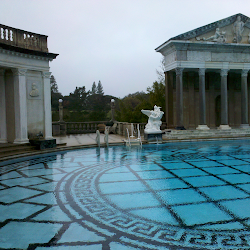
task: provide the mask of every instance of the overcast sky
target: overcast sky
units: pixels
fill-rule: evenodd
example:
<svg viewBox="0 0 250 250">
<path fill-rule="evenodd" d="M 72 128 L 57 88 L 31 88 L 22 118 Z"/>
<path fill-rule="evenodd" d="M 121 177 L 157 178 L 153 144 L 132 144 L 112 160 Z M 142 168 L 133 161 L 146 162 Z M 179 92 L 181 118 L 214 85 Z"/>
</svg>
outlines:
<svg viewBox="0 0 250 250">
<path fill-rule="evenodd" d="M 156 69 L 160 67 L 161 54 L 155 52 L 155 48 L 174 36 L 235 14 L 240 13 L 250 17 L 250 0 L 0 0 L 0 23 L 9 26 L 41 34 L 48 35 L 48 47 L 50 52 L 59 54 L 58 58 L 50 63 L 50 70 L 56 79 L 61 93 L 66 96 L 77 87 L 85 86 L 87 90 L 90 90 L 93 82 L 101 81 L 104 89 L 105 94 L 120 97 L 139 91 L 145 91 L 157 78 Z"/>
</svg>

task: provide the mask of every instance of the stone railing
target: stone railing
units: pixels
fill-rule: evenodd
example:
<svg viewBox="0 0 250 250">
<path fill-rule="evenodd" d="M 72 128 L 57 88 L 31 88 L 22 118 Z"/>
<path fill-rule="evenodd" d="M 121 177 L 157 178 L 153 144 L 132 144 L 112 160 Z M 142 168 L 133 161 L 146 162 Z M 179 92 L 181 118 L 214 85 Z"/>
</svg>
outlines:
<svg viewBox="0 0 250 250">
<path fill-rule="evenodd" d="M 53 122 L 52 125 L 53 131 L 53 135 L 60 135 L 71 134 L 78 134 L 95 133 L 97 129 L 99 129 L 98 125 L 101 124 L 105 124 L 108 122 L 106 121 L 93 121 L 89 122 Z"/>
<path fill-rule="evenodd" d="M 53 122 L 52 124 L 53 130 L 53 134 L 54 136 L 58 135 L 73 134 L 79 134 L 94 133 L 99 129 L 101 133 L 102 131 L 103 133 L 104 129 L 105 126 L 97 126 L 101 124 L 106 124 L 109 122 L 107 121 L 93 121 L 89 122 Z M 137 135 L 137 130 L 138 124 L 140 129 L 140 134 L 143 135 L 146 124 L 146 123 L 135 123 L 120 122 L 116 122 L 110 130 L 113 133 L 118 134 L 122 136 L 127 136 L 127 127 L 129 131 L 130 136 L 132 133 L 132 125 L 133 123 L 134 135 Z M 166 123 L 162 123 L 163 128 L 161 129 L 165 129 L 166 125 Z"/>
<path fill-rule="evenodd" d="M 22 48 L 40 51 L 44 52 L 48 52 L 47 43 L 47 36 L 26 31 L 7 26 L 0 24 L 0 43 L 16 46 Z"/>
<path fill-rule="evenodd" d="M 129 131 L 130 136 L 132 133 L 132 124 L 133 124 L 134 133 L 135 131 L 137 134 L 137 128 L 138 124 L 139 124 L 140 132 L 142 136 L 144 134 L 144 130 L 146 125 L 146 123 L 132 123 L 121 122 L 117 122 L 117 126 L 116 133 L 123 136 L 127 136 L 127 127 Z"/>
</svg>

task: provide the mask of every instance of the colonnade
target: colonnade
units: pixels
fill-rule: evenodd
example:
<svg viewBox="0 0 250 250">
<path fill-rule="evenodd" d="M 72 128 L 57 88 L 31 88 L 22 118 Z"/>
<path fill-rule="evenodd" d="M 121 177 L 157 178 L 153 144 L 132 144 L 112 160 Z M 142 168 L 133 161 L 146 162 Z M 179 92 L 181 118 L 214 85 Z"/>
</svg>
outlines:
<svg viewBox="0 0 250 250">
<path fill-rule="evenodd" d="M 24 143 L 29 142 L 28 138 L 27 109 L 27 69 L 19 68 L 14 68 L 8 69 L 3 67 L 0 71 L 0 139 L 0 143 L 12 142 L 15 143 Z M 44 123 L 44 131 L 43 131 L 45 139 L 49 139 L 52 138 L 52 130 L 51 107 L 50 77 L 51 72 L 43 71 L 39 73 L 41 73 L 42 85 L 41 83 L 42 89 L 41 90 L 43 98 Z"/>
<path fill-rule="evenodd" d="M 221 86 L 220 90 L 221 96 L 221 119 L 219 129 L 230 129 L 228 121 L 228 77 L 229 69 L 220 69 Z M 205 92 L 206 76 L 206 68 L 198 68 L 199 80 L 199 124 L 197 129 L 203 130 L 207 130 L 210 128 L 207 126 L 206 115 L 206 96 Z M 176 78 L 176 129 L 184 129 L 183 116 L 183 71 L 186 69 L 179 67 L 175 68 Z M 248 113 L 248 92 L 247 81 L 248 73 L 250 69 L 242 69 L 241 72 L 241 128 L 249 128 Z M 168 79 L 169 79 L 168 74 L 170 72 L 165 72 L 166 94 L 166 116 L 168 120 L 166 121 L 170 127 L 174 124 L 173 117 L 174 116 L 170 113 L 174 110 L 168 108 L 173 102 L 173 97 L 168 93 L 173 93 L 173 84 L 169 84 Z M 190 101 L 190 105 L 192 106 L 195 104 Z M 190 96 L 191 101 L 195 96 Z M 190 85 L 194 83 L 189 82 Z M 193 93 L 191 91 L 190 95 Z"/>
</svg>

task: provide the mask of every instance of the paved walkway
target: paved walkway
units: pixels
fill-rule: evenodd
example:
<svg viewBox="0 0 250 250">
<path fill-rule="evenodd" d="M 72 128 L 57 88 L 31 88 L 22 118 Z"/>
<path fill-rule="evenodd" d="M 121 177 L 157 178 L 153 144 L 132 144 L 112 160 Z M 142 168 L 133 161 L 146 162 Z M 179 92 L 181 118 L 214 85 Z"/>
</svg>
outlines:
<svg viewBox="0 0 250 250">
<path fill-rule="evenodd" d="M 68 143 L 67 144 L 66 146 L 72 146 L 91 145 L 96 145 L 96 143 L 95 138 L 96 140 L 96 134 L 94 133 L 90 133 L 92 134 L 79 134 L 75 135 L 59 136 L 54 136 L 58 144 Z M 117 135 L 113 134 L 109 134 L 109 136 L 108 140 L 110 144 L 115 143 L 122 143 L 125 138 L 124 136 Z M 100 134 L 100 140 L 101 144 L 104 144 L 104 134 Z"/>
</svg>

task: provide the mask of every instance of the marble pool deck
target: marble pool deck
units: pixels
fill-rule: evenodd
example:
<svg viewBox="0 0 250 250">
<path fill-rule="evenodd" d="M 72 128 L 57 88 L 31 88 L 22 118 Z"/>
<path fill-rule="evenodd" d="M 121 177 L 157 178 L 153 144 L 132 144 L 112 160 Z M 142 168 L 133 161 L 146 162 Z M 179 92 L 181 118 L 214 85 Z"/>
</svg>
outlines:
<svg viewBox="0 0 250 250">
<path fill-rule="evenodd" d="M 5 163 L 0 161 L 0 249 L 57 250 L 195 250 L 229 250 L 250 249 L 250 140 L 245 140 L 231 141 L 195 142 L 172 143 L 157 145 L 145 145 L 128 149 L 124 146 L 97 147 L 50 153 L 24 159 L 14 159 Z M 71 146 L 83 145 L 77 136 L 70 136 L 69 141 Z M 95 138 L 85 134 L 85 143 L 91 144 Z M 118 144 L 123 138 L 109 136 Z"/>
</svg>

